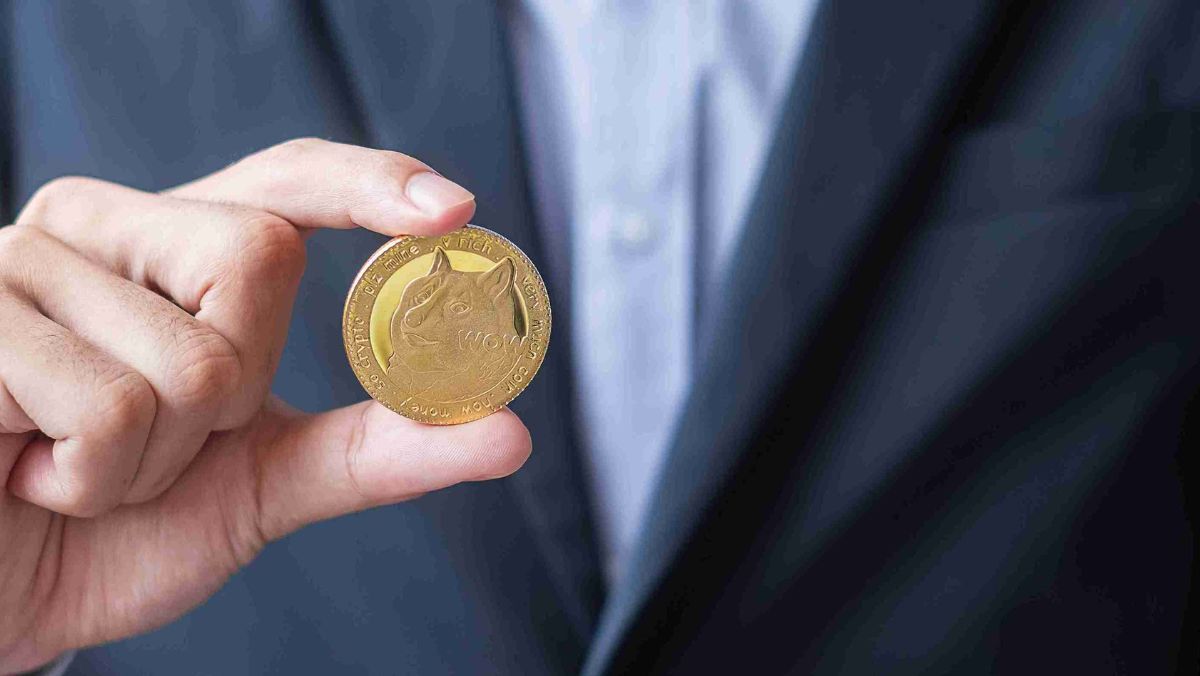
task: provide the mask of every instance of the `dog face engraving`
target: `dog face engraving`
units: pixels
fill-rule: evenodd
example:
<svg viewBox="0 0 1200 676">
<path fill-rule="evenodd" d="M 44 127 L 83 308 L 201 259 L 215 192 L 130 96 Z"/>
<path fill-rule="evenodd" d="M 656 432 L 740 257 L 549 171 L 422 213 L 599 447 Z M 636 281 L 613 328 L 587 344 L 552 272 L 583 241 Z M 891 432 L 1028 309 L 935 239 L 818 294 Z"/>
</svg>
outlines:
<svg viewBox="0 0 1200 676">
<path fill-rule="evenodd" d="M 444 250 L 438 246 L 430 271 L 407 285 L 390 322 L 390 334 L 393 350 L 388 360 L 388 375 L 429 399 L 446 402 L 469 398 L 485 391 L 516 362 L 524 342 L 523 325 L 518 320 L 518 307 L 514 290 L 515 268 L 512 258 L 504 257 L 488 270 L 477 272 L 455 270 Z"/>
</svg>

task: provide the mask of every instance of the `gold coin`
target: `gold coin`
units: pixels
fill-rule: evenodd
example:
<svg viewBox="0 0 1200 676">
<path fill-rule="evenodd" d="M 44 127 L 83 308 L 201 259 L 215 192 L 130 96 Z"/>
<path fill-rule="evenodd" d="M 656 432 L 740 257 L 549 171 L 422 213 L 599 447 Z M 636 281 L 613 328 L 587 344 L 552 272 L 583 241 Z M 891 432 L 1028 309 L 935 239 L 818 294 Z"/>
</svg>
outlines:
<svg viewBox="0 0 1200 676">
<path fill-rule="evenodd" d="M 421 423 L 458 424 L 481 418 L 508 404 L 528 385 L 543 361 L 551 330 L 551 312 L 547 290 L 539 273 L 523 252 L 502 236 L 483 228 L 471 225 L 439 237 L 402 236 L 389 241 L 368 260 L 352 284 L 343 313 L 343 340 L 353 372 L 370 395 L 388 408 Z"/>
</svg>

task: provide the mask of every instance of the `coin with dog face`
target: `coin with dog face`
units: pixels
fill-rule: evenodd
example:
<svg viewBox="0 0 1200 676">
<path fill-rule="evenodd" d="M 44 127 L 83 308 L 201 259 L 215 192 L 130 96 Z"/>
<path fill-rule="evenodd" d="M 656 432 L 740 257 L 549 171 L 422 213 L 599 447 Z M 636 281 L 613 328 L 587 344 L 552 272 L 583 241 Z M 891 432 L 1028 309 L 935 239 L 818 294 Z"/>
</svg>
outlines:
<svg viewBox="0 0 1200 676">
<path fill-rule="evenodd" d="M 521 250 L 502 236 L 478 226 L 470 225 L 439 237 L 402 236 L 389 241 L 367 261 L 352 285 L 343 314 L 343 342 L 353 371 L 369 394 L 388 408 L 417 421 L 435 424 L 457 424 L 481 418 L 506 405 L 528 385 L 543 361 L 552 328 L 548 292 L 538 271 Z"/>
</svg>

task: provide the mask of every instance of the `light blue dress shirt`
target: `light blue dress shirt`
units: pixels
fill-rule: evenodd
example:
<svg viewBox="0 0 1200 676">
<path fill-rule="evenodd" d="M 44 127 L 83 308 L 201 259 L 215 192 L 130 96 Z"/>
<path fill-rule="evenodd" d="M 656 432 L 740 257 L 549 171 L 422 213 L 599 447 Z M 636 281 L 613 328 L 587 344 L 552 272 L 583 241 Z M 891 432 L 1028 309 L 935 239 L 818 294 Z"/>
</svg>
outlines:
<svg viewBox="0 0 1200 676">
<path fill-rule="evenodd" d="M 606 576 L 617 583 L 637 536 L 692 377 L 696 320 L 727 269 L 741 229 L 754 226 L 753 214 L 746 213 L 781 105 L 810 24 L 817 0 L 523 0 L 512 13 L 510 25 L 533 188 L 539 218 L 569 240 L 573 346 L 581 427 Z"/>
</svg>

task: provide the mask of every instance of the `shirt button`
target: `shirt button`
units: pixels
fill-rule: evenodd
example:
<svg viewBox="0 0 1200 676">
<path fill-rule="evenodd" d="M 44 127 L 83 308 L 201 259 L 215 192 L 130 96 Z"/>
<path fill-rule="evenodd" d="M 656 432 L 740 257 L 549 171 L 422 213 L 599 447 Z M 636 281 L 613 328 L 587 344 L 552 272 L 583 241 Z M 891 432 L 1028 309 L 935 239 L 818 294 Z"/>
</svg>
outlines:
<svg viewBox="0 0 1200 676">
<path fill-rule="evenodd" d="M 644 251 L 652 245 L 656 236 L 656 229 L 649 219 L 639 212 L 626 212 L 617 218 L 613 224 L 614 228 L 614 240 L 621 249 L 634 252 Z"/>
</svg>

